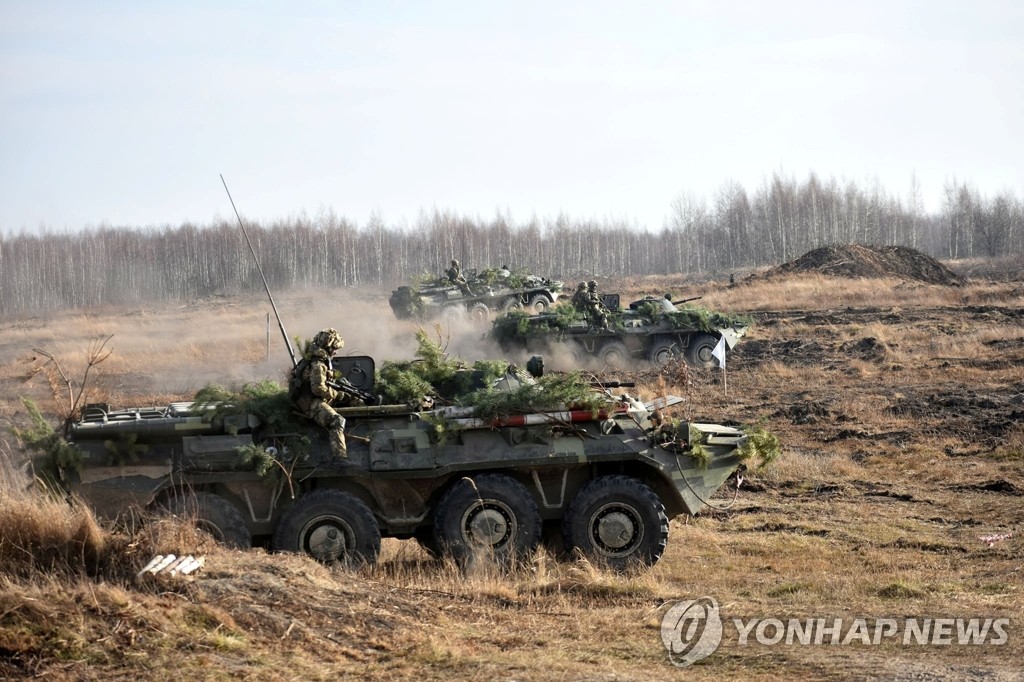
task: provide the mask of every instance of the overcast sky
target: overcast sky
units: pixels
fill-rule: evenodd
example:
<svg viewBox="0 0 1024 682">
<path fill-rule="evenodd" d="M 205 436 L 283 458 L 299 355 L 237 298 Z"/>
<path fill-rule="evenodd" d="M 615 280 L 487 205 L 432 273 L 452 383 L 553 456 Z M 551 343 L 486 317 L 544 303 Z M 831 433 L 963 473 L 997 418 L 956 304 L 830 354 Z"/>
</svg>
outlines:
<svg viewBox="0 0 1024 682">
<path fill-rule="evenodd" d="M 1024 190 L 1024 2 L 1014 1 L 634 1 L 242 2 L 61 2 L 0 0 L 0 231 L 79 229 L 102 224 L 137 226 L 203 223 L 233 216 L 218 175 L 223 173 L 244 217 L 264 221 L 330 210 L 363 226 L 375 212 L 389 225 L 414 224 L 419 211 L 437 208 L 487 220 L 500 211 L 517 221 L 558 216 L 623 220 L 658 230 L 681 192 L 712 200 L 725 182 L 736 181 L 752 192 L 775 171 L 803 181 L 810 171 L 907 196 L 915 173 L 927 209 L 938 210 L 943 184 L 954 177 L 971 182 L 985 195 Z"/>
</svg>

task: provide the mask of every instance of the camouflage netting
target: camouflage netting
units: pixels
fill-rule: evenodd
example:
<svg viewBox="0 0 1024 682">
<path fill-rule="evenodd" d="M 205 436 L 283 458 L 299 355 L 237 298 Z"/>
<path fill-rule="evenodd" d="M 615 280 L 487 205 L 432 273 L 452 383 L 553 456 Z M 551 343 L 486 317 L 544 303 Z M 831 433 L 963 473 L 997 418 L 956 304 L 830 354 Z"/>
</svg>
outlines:
<svg viewBox="0 0 1024 682">
<path fill-rule="evenodd" d="M 756 468 L 763 468 L 778 458 L 781 453 L 781 442 L 778 436 L 766 430 L 762 424 L 758 424 L 741 428 L 748 437 L 746 444 L 742 445 L 737 453 L 741 461 L 748 465 L 756 459 Z"/>
<path fill-rule="evenodd" d="M 491 287 L 499 284 L 513 290 L 525 288 L 543 283 L 550 286 L 551 290 L 558 292 L 561 288 L 561 283 L 545 279 L 530 272 L 528 268 L 519 268 L 504 276 L 500 268 L 489 267 L 480 270 L 475 273 L 462 271 L 471 290 L 480 285 Z M 431 273 L 423 273 L 414 280 L 412 290 L 417 293 L 421 288 L 452 286 L 446 275 L 437 276 Z"/>
<path fill-rule="evenodd" d="M 611 406 L 612 401 L 607 397 L 597 392 L 578 371 L 569 374 L 549 375 L 541 377 L 534 383 L 523 384 L 514 391 L 500 391 L 488 388 L 474 392 L 467 397 L 466 403 L 474 407 L 474 415 L 481 419 L 492 420 L 515 414 L 557 411 L 568 409 L 589 411 L 595 414 L 602 409 Z"/>
<path fill-rule="evenodd" d="M 375 390 L 383 397 L 385 403 L 392 404 L 418 403 L 425 397 L 447 401 L 451 401 L 453 397 L 469 393 L 478 385 L 489 385 L 505 374 L 509 363 L 502 361 L 479 361 L 469 364 L 459 359 L 449 357 L 438 342 L 433 342 L 421 328 L 416 334 L 418 345 L 415 361 L 385 361 L 377 373 Z"/>
<path fill-rule="evenodd" d="M 34 462 L 36 476 L 47 486 L 57 489 L 65 478 L 65 472 L 69 470 L 81 471 L 83 452 L 67 442 L 45 419 L 33 401 L 23 398 L 22 401 L 30 417 L 31 425 L 28 429 L 13 428 L 12 433 L 23 445 L 28 450 L 38 455 Z"/>
<path fill-rule="evenodd" d="M 559 304 L 550 309 L 550 312 L 532 316 L 527 312 L 520 310 L 513 310 L 499 316 L 494 320 L 491 332 L 492 337 L 500 342 L 505 340 L 523 343 L 533 334 L 545 334 L 562 331 L 572 324 L 586 319 L 585 315 L 569 304 Z"/>
<path fill-rule="evenodd" d="M 207 410 L 203 418 L 217 422 L 228 416 L 252 414 L 274 431 L 283 433 L 296 431 L 308 422 L 297 414 L 286 390 L 273 380 L 263 380 L 258 382 L 244 384 L 241 389 L 233 390 L 216 385 L 208 385 L 198 391 L 193 399 L 197 410 Z"/>
<path fill-rule="evenodd" d="M 535 380 L 524 380 L 520 386 L 510 391 L 492 389 L 494 382 L 510 373 L 522 378 L 523 371 L 503 361 L 478 361 L 470 364 L 460 359 L 448 356 L 437 342 L 431 340 L 421 329 L 417 334 L 418 347 L 416 360 L 404 362 L 385 362 L 378 372 L 376 388 L 386 403 L 417 403 L 427 396 L 438 402 L 474 408 L 474 415 L 483 419 L 493 419 L 514 414 L 565 409 L 569 407 L 596 411 L 607 404 L 607 400 L 595 392 L 588 382 L 578 373 L 545 376 Z"/>
<path fill-rule="evenodd" d="M 660 303 L 648 302 L 640 306 L 636 312 L 642 317 L 652 323 L 664 319 L 670 322 L 673 328 L 680 329 L 697 329 L 707 332 L 714 332 L 719 329 L 734 327 L 748 326 L 752 323 L 752 319 L 744 316 L 727 314 L 709 310 L 700 306 L 688 305 L 677 306 L 677 312 L 663 312 Z M 616 316 L 612 313 L 613 325 Z"/>
<path fill-rule="evenodd" d="M 530 280 L 536 277 L 526 268 L 522 268 L 512 271 L 508 276 L 502 276 L 500 268 L 486 268 L 477 273 L 476 280 L 490 286 L 501 283 L 511 289 L 519 289 L 527 287 Z M 474 280 L 470 280 L 471 287 Z"/>
<path fill-rule="evenodd" d="M 425 305 L 417 290 L 411 287 L 401 287 L 393 293 L 390 303 L 393 309 L 405 317 L 422 317 L 425 312 Z"/>
</svg>

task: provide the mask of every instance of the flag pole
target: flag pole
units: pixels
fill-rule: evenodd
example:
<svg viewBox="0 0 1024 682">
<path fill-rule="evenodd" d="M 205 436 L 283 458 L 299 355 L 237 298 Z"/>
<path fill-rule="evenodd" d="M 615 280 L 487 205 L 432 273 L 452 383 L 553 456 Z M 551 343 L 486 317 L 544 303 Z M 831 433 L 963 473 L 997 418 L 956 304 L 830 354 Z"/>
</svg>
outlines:
<svg viewBox="0 0 1024 682">
<path fill-rule="evenodd" d="M 726 343 L 724 334 L 720 336 L 720 337 L 718 342 L 712 352 L 712 356 L 718 360 L 720 369 L 723 371 L 724 394 L 727 398 L 727 389 L 726 350 Z"/>
</svg>

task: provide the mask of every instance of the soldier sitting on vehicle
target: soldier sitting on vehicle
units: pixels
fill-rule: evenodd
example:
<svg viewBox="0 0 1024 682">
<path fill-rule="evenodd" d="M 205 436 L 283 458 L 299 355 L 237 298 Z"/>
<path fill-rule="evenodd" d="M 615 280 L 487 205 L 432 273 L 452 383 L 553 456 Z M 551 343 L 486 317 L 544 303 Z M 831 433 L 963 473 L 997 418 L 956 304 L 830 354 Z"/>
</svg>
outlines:
<svg viewBox="0 0 1024 682">
<path fill-rule="evenodd" d="M 589 313 L 589 297 L 587 289 L 587 283 L 580 281 L 571 302 L 572 306 L 579 312 L 585 314 Z"/>
<path fill-rule="evenodd" d="M 676 306 L 672 301 L 672 293 L 666 293 L 663 298 L 661 304 L 663 312 L 677 312 Z"/>
<path fill-rule="evenodd" d="M 589 308 L 590 322 L 591 326 L 597 329 L 606 331 L 609 330 L 608 323 L 609 310 L 605 306 L 600 296 L 597 291 L 597 285 L 596 281 L 592 280 L 587 283 L 588 304 Z"/>
<path fill-rule="evenodd" d="M 451 262 L 451 266 L 446 274 L 449 282 L 457 287 L 465 294 L 471 294 L 466 280 L 462 273 L 458 260 L 453 259 Z"/>
<path fill-rule="evenodd" d="M 347 449 L 344 431 L 346 420 L 333 409 L 332 402 L 338 397 L 338 391 L 330 385 L 334 380 L 331 358 L 335 352 L 344 346 L 344 340 L 336 330 L 329 328 L 320 332 L 314 337 L 307 355 L 292 369 L 290 397 L 303 414 L 320 426 L 327 429 L 332 453 L 336 459 L 343 460 L 347 459 Z"/>
</svg>

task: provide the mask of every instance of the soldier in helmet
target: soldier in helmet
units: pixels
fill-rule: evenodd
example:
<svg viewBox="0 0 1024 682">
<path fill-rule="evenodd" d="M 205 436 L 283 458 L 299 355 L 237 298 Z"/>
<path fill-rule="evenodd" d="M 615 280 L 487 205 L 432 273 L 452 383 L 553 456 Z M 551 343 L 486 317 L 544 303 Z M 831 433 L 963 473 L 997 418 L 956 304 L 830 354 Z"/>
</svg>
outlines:
<svg viewBox="0 0 1024 682">
<path fill-rule="evenodd" d="M 587 283 L 587 299 L 591 325 L 597 329 L 608 330 L 608 316 L 609 312 L 597 291 L 597 285 L 596 281 L 592 280 Z"/>
<path fill-rule="evenodd" d="M 345 419 L 333 409 L 332 404 L 339 392 L 328 384 L 334 381 L 331 359 L 334 353 L 344 346 L 344 339 L 335 329 L 329 328 L 320 332 L 314 337 L 307 354 L 294 368 L 292 378 L 293 400 L 299 409 L 314 422 L 327 430 L 332 453 L 336 459 L 347 459 L 347 450 L 344 432 Z"/>
<path fill-rule="evenodd" d="M 578 311 L 585 314 L 589 312 L 589 296 L 586 282 L 580 281 L 571 302 L 573 307 Z"/>
<path fill-rule="evenodd" d="M 454 259 L 451 262 L 451 266 L 446 274 L 449 282 L 455 285 L 465 294 L 469 294 L 470 293 L 467 281 L 462 273 L 460 264 L 458 260 Z"/>
</svg>

